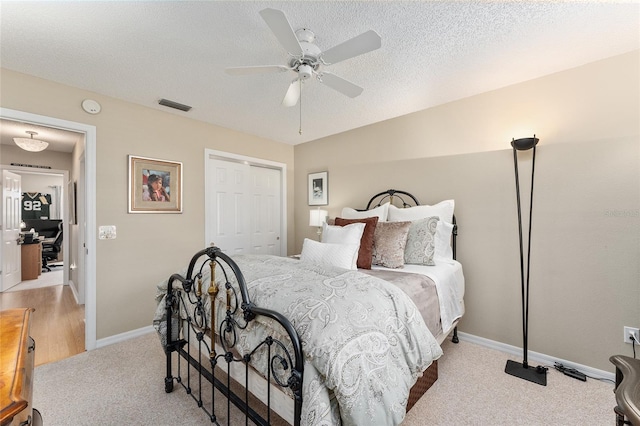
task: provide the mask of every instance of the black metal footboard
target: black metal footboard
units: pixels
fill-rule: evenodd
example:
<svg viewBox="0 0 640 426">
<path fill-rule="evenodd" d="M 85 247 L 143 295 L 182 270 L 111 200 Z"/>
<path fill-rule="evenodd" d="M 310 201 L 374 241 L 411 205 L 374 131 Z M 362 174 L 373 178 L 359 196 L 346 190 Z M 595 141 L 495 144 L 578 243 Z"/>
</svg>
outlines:
<svg viewBox="0 0 640 426">
<path fill-rule="evenodd" d="M 166 365 L 165 392 L 172 392 L 175 382 L 181 384 L 187 392 L 208 415 L 212 423 L 218 424 L 226 418 L 227 425 L 232 423 L 232 403 L 236 408 L 234 418 L 241 412 L 247 425 L 250 419 L 254 424 L 267 425 L 272 423 L 272 386 L 291 389 L 293 409 L 293 425 L 299 425 L 302 411 L 303 354 L 299 336 L 287 318 L 277 312 L 256 306 L 251 302 L 244 278 L 236 263 L 216 247 L 210 247 L 196 253 L 192 258 L 185 276 L 174 274 L 169 278 L 166 299 Z M 268 317 L 277 322 L 283 329 L 282 336 L 288 336 L 289 343 L 268 335 L 249 351 L 237 349 L 238 333 L 247 329 L 258 316 Z M 266 371 L 261 372 L 266 380 L 266 399 L 256 403 L 249 391 L 250 362 L 255 358 L 262 358 Z M 240 384 L 242 388 L 238 393 L 238 386 L 231 380 L 231 370 L 239 365 L 244 369 L 245 382 Z M 219 291 L 226 292 L 226 314 L 216 318 L 216 300 Z M 203 276 L 210 272 L 210 282 L 203 295 Z M 209 394 L 203 395 L 203 378 L 211 384 Z M 216 271 L 223 273 L 223 280 L 216 280 Z M 210 318 L 205 306 L 208 300 L 210 304 Z M 173 352 L 179 354 L 174 366 Z M 184 327 L 179 326 L 185 320 L 188 325 Z M 216 351 L 216 342 L 221 351 Z M 216 399 L 216 388 L 220 393 Z"/>
</svg>

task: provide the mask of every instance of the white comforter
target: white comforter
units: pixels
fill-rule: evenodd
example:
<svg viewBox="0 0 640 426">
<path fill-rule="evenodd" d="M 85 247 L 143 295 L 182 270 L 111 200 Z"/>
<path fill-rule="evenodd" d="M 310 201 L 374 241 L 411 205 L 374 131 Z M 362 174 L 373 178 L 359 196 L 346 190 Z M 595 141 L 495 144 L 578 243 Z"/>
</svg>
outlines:
<svg viewBox="0 0 640 426">
<path fill-rule="evenodd" d="M 405 293 L 385 281 L 354 271 L 312 264 L 288 258 L 258 255 L 254 256 L 233 256 L 246 280 L 252 302 L 257 305 L 281 312 L 290 320 L 302 340 L 305 358 L 302 423 L 308 425 L 361 425 L 365 424 L 398 425 L 403 419 L 410 389 L 422 372 L 442 355 L 442 351 L 413 303 Z M 267 335 L 270 321 L 257 318 L 259 325 L 253 326 L 251 335 L 241 336 L 239 351 L 250 350 Z M 164 316 L 164 303 L 159 303 L 154 322 L 157 326 Z M 166 281 L 159 286 L 160 296 Z M 257 365 L 257 370 L 263 370 L 264 366 Z"/>
</svg>

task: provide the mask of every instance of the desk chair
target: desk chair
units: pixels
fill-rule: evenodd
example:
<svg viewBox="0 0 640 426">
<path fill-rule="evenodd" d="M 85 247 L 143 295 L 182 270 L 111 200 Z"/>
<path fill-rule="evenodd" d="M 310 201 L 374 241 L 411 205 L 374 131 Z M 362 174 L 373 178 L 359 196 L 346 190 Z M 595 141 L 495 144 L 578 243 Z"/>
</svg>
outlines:
<svg viewBox="0 0 640 426">
<path fill-rule="evenodd" d="M 51 271 L 51 269 L 47 262 L 57 260 L 58 254 L 60 253 L 63 239 L 62 222 L 58 223 L 58 230 L 55 236 L 51 238 L 46 238 L 42 243 L 42 267 L 43 271 Z"/>
</svg>

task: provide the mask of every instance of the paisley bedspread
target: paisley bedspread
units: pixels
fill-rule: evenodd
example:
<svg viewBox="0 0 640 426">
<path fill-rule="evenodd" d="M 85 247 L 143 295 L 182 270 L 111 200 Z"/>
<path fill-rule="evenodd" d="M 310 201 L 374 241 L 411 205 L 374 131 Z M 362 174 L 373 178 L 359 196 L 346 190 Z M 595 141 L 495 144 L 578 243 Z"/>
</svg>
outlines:
<svg viewBox="0 0 640 426">
<path fill-rule="evenodd" d="M 358 272 L 281 257 L 262 255 L 237 255 L 232 257 L 243 273 L 253 304 L 280 312 L 290 320 L 302 340 L 305 358 L 303 392 L 302 425 L 362 425 L 366 424 L 397 425 L 403 420 L 410 389 L 423 371 L 442 355 L 442 350 L 425 324 L 420 312 L 406 294 L 386 281 Z M 275 330 L 269 331 L 272 320 L 258 316 L 239 338 L 239 352 L 251 349 L 269 333 L 276 337 L 279 332 Z M 167 285 L 165 281 L 158 285 L 157 308 L 153 323 L 160 332 L 166 314 L 163 299 Z M 265 372 L 266 361 L 254 360 L 257 371 Z M 224 276 L 220 273 L 216 273 L 217 281 Z M 224 290 L 218 296 L 222 303 Z M 224 314 L 223 309 L 217 309 L 217 313 Z"/>
</svg>

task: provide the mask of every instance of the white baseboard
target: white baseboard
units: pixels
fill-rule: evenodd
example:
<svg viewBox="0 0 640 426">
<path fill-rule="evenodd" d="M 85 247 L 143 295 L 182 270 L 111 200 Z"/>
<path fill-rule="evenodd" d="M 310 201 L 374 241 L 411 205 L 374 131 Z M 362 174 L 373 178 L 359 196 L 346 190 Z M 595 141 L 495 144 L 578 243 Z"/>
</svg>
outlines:
<svg viewBox="0 0 640 426">
<path fill-rule="evenodd" d="M 96 340 L 96 348 L 99 348 L 124 341 L 147 334 L 155 331 L 152 325 L 150 325 L 145 327 L 119 334 Z"/>
<path fill-rule="evenodd" d="M 566 360 L 528 350 L 528 361 L 552 368 L 557 361 L 567 367 L 575 369 L 592 378 L 612 380 L 615 381 L 615 373 L 602 370 L 579 364 Z M 522 356 L 523 352 L 522 348 L 480 337 L 462 332 L 458 332 L 459 339 L 465 341 L 505 353 L 518 356 Z"/>
<path fill-rule="evenodd" d="M 70 279 L 68 283 L 69 286 L 72 291 L 72 293 L 76 302 L 76 304 L 80 304 L 79 301 L 77 290 L 74 282 Z"/>
<path fill-rule="evenodd" d="M 532 351 L 528 351 L 528 359 L 533 362 L 553 368 L 554 362 L 561 362 L 564 366 L 578 370 L 590 377 L 598 379 L 606 379 L 615 381 L 615 373 L 609 372 L 555 357 Z M 515 356 L 522 355 L 522 348 L 480 337 L 470 334 L 462 332 L 458 332 L 459 339 L 465 341 Z M 99 348 L 154 332 L 154 327 L 150 325 L 145 327 L 97 340 L 95 348 Z"/>
</svg>

